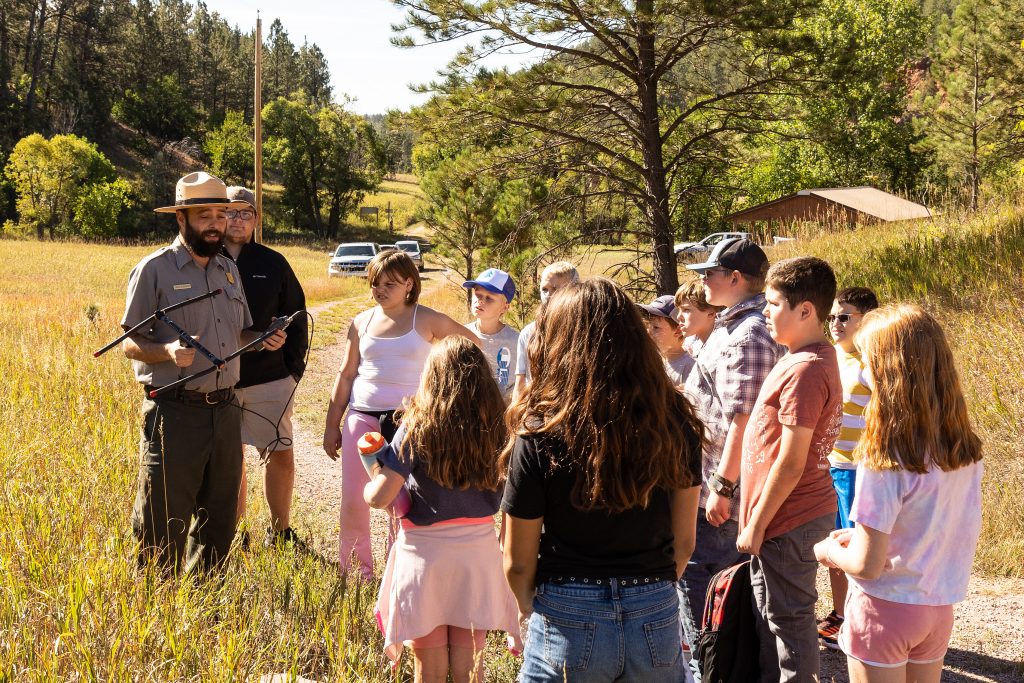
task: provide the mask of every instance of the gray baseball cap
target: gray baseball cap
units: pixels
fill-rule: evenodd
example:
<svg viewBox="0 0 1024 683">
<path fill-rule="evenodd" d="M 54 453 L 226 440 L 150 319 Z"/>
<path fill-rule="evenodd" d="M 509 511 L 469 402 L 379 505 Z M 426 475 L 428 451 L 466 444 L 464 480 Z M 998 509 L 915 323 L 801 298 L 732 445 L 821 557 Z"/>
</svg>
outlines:
<svg viewBox="0 0 1024 683">
<path fill-rule="evenodd" d="M 255 210 L 256 208 L 256 199 L 253 191 L 241 186 L 232 186 L 227 188 L 227 196 L 232 204 L 246 204 Z"/>
</svg>

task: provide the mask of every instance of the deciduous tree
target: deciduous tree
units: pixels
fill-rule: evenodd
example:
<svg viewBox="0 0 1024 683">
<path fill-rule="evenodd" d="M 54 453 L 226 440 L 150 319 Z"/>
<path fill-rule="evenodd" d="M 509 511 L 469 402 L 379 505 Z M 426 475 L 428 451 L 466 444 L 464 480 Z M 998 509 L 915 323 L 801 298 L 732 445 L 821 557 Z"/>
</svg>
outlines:
<svg viewBox="0 0 1024 683">
<path fill-rule="evenodd" d="M 83 192 L 88 192 L 94 185 L 107 183 L 114 180 L 114 169 L 104 155 L 97 150 L 95 145 L 75 135 L 58 135 L 48 140 L 39 134 L 32 134 L 19 141 L 11 153 L 5 168 L 5 174 L 17 193 L 17 208 L 22 224 L 35 230 L 37 237 L 41 240 L 47 234 L 52 240 L 58 232 L 70 234 L 75 232 L 73 221 L 75 204 Z"/>
<path fill-rule="evenodd" d="M 319 236 L 335 239 L 346 214 L 358 203 L 364 193 L 375 189 L 380 182 L 381 174 L 366 123 L 336 105 L 317 107 L 301 91 L 291 98 L 278 97 L 263 110 L 267 136 L 266 151 L 273 170 L 281 174 L 285 190 L 281 202 L 291 214 L 294 226 L 311 230 Z"/>
<path fill-rule="evenodd" d="M 228 111 L 222 124 L 207 135 L 203 148 L 210 159 L 212 173 L 228 182 L 248 184 L 253 179 L 254 148 L 253 128 L 245 120 L 241 112 L 235 111 Z"/>
<path fill-rule="evenodd" d="M 927 23 L 921 14 L 918 0 L 825 0 L 805 24 L 808 36 L 813 39 L 815 57 L 809 77 L 797 97 L 778 99 L 770 105 L 778 110 L 790 112 L 790 118 L 771 128 L 769 134 L 745 141 L 744 163 L 734 165 L 732 171 L 750 204 L 766 201 L 803 188 L 869 184 L 896 191 L 911 192 L 919 186 L 930 155 L 914 146 L 922 137 L 914 127 L 909 107 L 911 85 L 916 82 L 924 53 Z"/>
</svg>

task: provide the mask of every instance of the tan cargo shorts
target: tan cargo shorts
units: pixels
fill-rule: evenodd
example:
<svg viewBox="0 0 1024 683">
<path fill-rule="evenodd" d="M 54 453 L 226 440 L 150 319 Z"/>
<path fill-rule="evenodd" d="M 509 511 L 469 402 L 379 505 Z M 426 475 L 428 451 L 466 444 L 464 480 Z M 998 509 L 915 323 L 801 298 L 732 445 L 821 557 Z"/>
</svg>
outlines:
<svg viewBox="0 0 1024 683">
<path fill-rule="evenodd" d="M 290 376 L 281 379 L 261 384 L 236 389 L 236 399 L 241 408 L 241 439 L 243 444 L 251 445 L 262 452 L 269 446 L 272 452 L 291 449 L 292 430 L 293 398 L 296 381 Z"/>
</svg>

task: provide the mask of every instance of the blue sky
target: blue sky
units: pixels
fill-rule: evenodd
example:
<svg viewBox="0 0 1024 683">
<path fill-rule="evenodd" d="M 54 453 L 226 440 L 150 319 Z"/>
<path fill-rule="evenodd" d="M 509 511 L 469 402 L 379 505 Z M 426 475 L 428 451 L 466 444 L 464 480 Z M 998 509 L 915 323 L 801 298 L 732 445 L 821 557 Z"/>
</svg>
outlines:
<svg viewBox="0 0 1024 683">
<path fill-rule="evenodd" d="M 264 40 L 274 18 L 280 18 L 293 43 L 300 46 L 304 39 L 319 45 L 328 59 L 336 98 L 343 93 L 356 99 L 348 108 L 362 114 L 382 113 L 391 108 L 406 109 L 425 101 L 426 96 L 410 92 L 409 83 L 425 83 L 435 78 L 437 71 L 445 66 L 459 48 L 451 44 L 402 49 L 390 45 L 391 25 L 402 21 L 404 12 L 386 0 L 339 0 L 333 3 L 322 0 L 207 0 L 209 9 L 245 31 L 255 28 L 257 8 L 262 16 Z M 510 56 L 499 60 L 511 64 L 518 63 L 518 58 Z"/>
</svg>

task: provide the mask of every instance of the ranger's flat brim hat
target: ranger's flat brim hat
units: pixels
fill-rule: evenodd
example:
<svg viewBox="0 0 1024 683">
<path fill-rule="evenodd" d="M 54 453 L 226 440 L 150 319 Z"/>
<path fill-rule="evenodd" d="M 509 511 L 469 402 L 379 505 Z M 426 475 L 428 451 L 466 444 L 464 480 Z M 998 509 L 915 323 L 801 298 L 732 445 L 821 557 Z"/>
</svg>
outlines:
<svg viewBox="0 0 1024 683">
<path fill-rule="evenodd" d="M 179 179 L 176 185 L 175 198 L 175 205 L 153 209 L 158 213 L 173 213 L 179 210 L 191 208 L 216 207 L 227 207 L 230 203 L 227 194 L 227 187 L 223 181 L 205 172 L 193 172 Z"/>
</svg>

